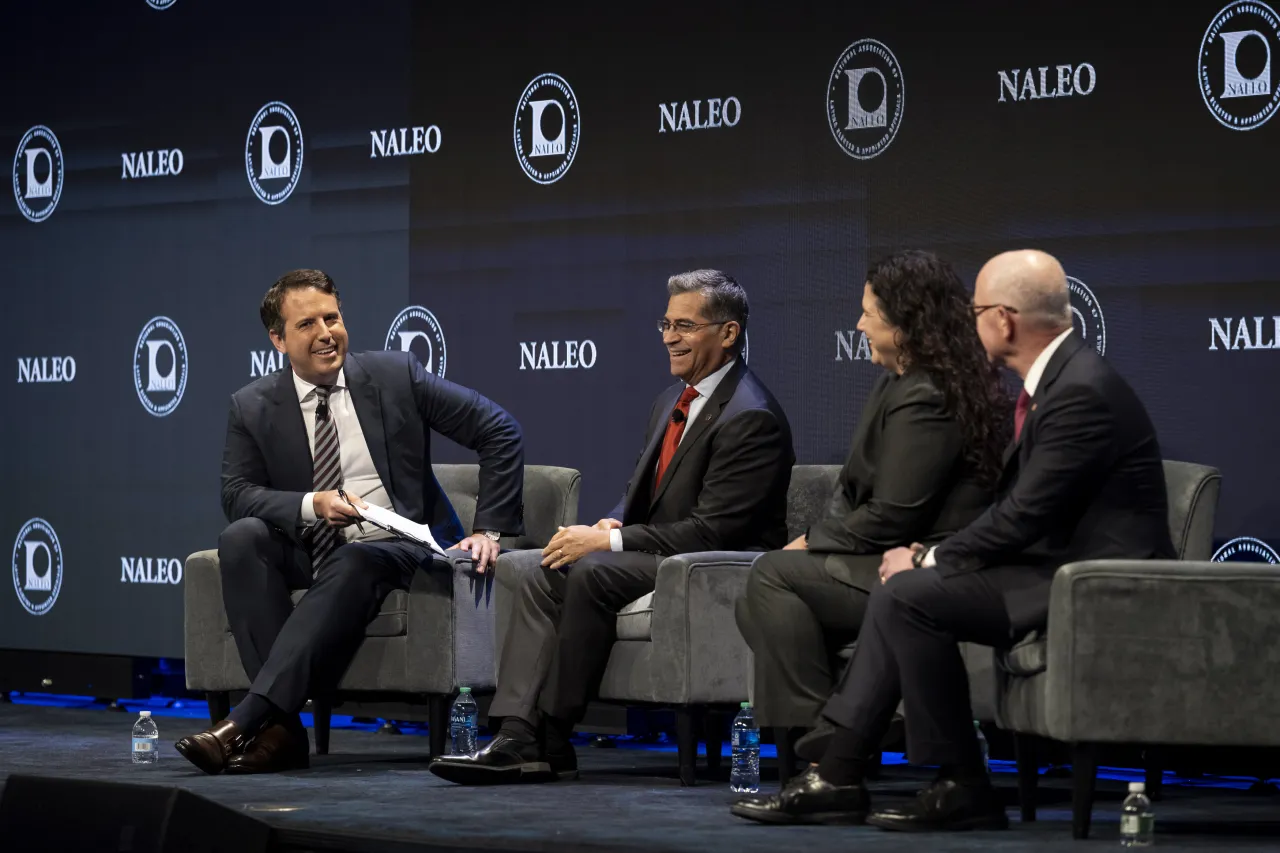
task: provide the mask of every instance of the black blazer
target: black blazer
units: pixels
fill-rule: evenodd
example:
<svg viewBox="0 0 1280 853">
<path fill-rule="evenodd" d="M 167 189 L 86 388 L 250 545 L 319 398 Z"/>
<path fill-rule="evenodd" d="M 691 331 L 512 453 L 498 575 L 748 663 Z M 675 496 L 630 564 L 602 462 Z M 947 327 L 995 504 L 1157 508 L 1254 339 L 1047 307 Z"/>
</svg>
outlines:
<svg viewBox="0 0 1280 853">
<path fill-rule="evenodd" d="M 623 498 L 610 515 L 624 523 L 621 533 L 624 549 L 665 555 L 716 550 L 771 550 L 786 543 L 786 499 L 795 457 L 787 416 L 772 395 L 739 358 L 707 401 L 695 421 L 686 424 L 686 432 L 655 495 L 651 484 L 669 418 L 685 386 L 681 382 L 664 391 L 653 404 L 644 448 Z"/>
<path fill-rule="evenodd" d="M 1175 554 L 1169 530 L 1167 494 L 1160 449 L 1152 422 L 1136 393 L 1111 365 L 1073 334 L 1052 355 L 1037 387 L 1019 440 L 1008 448 L 997 501 L 974 522 L 939 545 L 934 555 L 938 571 L 945 576 L 1001 565 L 1023 567 L 1043 573 L 1045 584 L 1020 588 L 1022 598 L 1009 600 L 1011 621 L 1032 628 L 1047 615 L 1048 582 L 1061 564 L 1090 559 L 1174 558 Z"/>
<path fill-rule="evenodd" d="M 909 371 L 902 376 L 887 373 L 873 389 L 865 405 L 842 471 L 840 485 L 823 519 L 808 529 L 807 540 L 810 552 L 846 555 L 880 555 L 891 548 L 915 543 L 935 544 L 969 524 L 990 504 L 994 491 L 981 483 L 972 465 L 965 460 L 966 440 L 959 422 L 946 409 L 944 396 L 924 371 Z M 840 579 L 850 583 L 848 561 L 828 560 L 828 569 Z M 856 585 L 862 586 L 864 572 L 859 572 Z"/>
<path fill-rule="evenodd" d="M 348 353 L 344 367 L 349 392 L 376 470 L 397 513 L 416 522 L 428 524 L 441 547 L 448 547 L 467 535 L 431 469 L 430 438 L 432 429 L 479 453 L 479 496 L 473 527 L 510 534 L 523 534 L 523 450 L 520 426 L 506 411 L 476 392 L 429 374 L 412 354 L 397 352 Z M 222 469 L 222 508 L 229 521 L 251 516 L 268 521 L 300 545 L 302 496 L 313 490 L 312 456 L 290 367 L 256 380 L 232 395 Z"/>
</svg>

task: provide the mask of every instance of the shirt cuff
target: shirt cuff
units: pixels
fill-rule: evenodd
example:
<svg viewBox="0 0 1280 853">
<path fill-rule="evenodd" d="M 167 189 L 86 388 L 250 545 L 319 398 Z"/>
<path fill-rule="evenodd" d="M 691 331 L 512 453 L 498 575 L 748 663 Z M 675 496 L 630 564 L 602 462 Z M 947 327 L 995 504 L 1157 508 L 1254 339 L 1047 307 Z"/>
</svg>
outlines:
<svg viewBox="0 0 1280 853">
<path fill-rule="evenodd" d="M 937 565 L 935 557 L 936 545 L 927 550 L 924 558 L 921 563 L 921 566 L 927 568 L 933 568 Z"/>
<path fill-rule="evenodd" d="M 614 528 L 609 531 L 610 539 L 610 547 L 613 552 L 621 552 L 624 550 L 622 536 L 620 529 Z"/>
<path fill-rule="evenodd" d="M 311 523 L 317 520 L 313 501 L 315 493 L 311 492 L 304 495 L 301 508 L 301 518 L 304 523 Z"/>
</svg>

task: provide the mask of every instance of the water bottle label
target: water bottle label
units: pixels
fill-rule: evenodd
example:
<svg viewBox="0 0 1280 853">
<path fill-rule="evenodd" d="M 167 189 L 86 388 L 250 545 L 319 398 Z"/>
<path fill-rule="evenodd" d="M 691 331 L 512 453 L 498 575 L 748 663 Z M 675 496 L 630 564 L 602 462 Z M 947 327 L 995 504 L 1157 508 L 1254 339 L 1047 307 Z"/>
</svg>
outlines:
<svg viewBox="0 0 1280 853">
<path fill-rule="evenodd" d="M 154 745 L 150 739 L 146 738 L 139 738 L 135 737 L 133 740 L 133 752 L 148 752 L 153 751 Z"/>
<path fill-rule="evenodd" d="M 759 745 L 759 731 L 738 731 L 732 732 L 731 742 L 732 746 L 737 748 L 754 747 Z"/>
</svg>

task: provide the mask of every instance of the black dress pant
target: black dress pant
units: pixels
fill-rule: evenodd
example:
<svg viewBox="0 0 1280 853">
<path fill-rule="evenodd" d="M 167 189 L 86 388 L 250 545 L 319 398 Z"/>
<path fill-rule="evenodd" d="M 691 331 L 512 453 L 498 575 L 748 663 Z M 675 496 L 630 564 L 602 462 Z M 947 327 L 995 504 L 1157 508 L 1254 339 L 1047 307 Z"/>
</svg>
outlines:
<svg viewBox="0 0 1280 853">
<path fill-rule="evenodd" d="M 594 552 L 562 570 L 536 568 L 520 575 L 512 623 L 499 652 L 501 677 L 489 713 L 493 716 L 514 716 L 536 725 L 540 712 L 576 724 L 598 689 L 616 636 L 617 611 L 655 588 L 657 569 L 663 557 L 643 552 Z"/>
<path fill-rule="evenodd" d="M 309 696 L 329 696 L 334 691 L 364 637 L 364 631 L 392 589 L 408 589 L 415 570 L 431 566 L 433 555 L 427 547 L 396 539 L 343 544 L 327 558 L 313 577 L 309 554 L 260 518 L 245 518 L 232 523 L 221 533 L 218 546 L 225 610 L 245 670 L 252 682 L 251 690 L 285 713 L 299 712 Z M 295 608 L 291 603 L 290 590 L 308 589 Z"/>
<path fill-rule="evenodd" d="M 904 704 L 908 756 L 914 764 L 980 766 L 981 755 L 972 720 L 968 675 L 958 644 L 965 641 L 1005 649 L 1016 639 L 1006 600 L 1011 593 L 1023 600 L 1041 594 L 1047 603 L 1052 571 L 1016 567 L 994 567 L 944 578 L 935 569 L 921 568 L 899 572 L 872 591 L 853 659 L 823 715 L 841 727 L 850 729 L 868 742 L 878 742 L 889 725 L 900 701 Z"/>
<path fill-rule="evenodd" d="M 735 613 L 739 629 L 754 653 L 754 709 L 757 723 L 763 727 L 813 727 L 832 693 L 842 663 L 837 653 L 857 638 L 872 585 L 876 585 L 881 555 L 836 557 L 845 562 L 844 575 L 866 576 L 860 587 L 835 578 L 826 566 L 830 555 L 801 550 L 782 550 L 763 553 L 751 566 L 745 596 L 737 602 Z"/>
</svg>

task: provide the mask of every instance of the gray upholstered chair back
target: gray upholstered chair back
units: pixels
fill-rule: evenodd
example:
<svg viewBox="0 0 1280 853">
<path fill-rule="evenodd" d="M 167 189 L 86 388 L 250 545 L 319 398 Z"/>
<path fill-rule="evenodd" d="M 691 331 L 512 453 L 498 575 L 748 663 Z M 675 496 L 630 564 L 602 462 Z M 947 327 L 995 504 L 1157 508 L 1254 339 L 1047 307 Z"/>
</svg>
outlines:
<svg viewBox="0 0 1280 853">
<path fill-rule="evenodd" d="M 841 466 L 835 465 L 794 465 L 787 498 L 787 521 L 789 542 L 799 536 L 830 511 L 832 500 L 837 490 Z"/>
<path fill-rule="evenodd" d="M 1221 477 L 1218 469 L 1193 463 L 1165 460 L 1163 465 L 1168 497 L 1169 524 L 1175 552 L 1181 560 L 1206 561 L 1211 558 L 1213 547 L 1213 534 Z"/>
<path fill-rule="evenodd" d="M 551 466 L 527 465 L 525 469 L 524 494 L 524 515 L 525 533 L 521 536 L 504 538 L 503 547 L 513 549 L 542 549 L 561 525 L 567 526 L 577 523 L 581 475 L 577 470 Z M 434 464 L 433 470 L 438 482 L 448 496 L 466 531 L 471 531 L 477 501 L 479 465 L 474 464 Z"/>
</svg>

